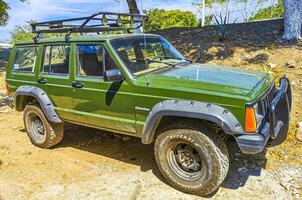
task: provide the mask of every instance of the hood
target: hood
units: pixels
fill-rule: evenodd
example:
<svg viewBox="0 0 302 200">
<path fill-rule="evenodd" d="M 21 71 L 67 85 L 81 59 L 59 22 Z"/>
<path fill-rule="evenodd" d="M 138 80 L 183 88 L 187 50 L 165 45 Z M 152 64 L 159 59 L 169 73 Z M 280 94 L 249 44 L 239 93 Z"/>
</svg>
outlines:
<svg viewBox="0 0 302 200">
<path fill-rule="evenodd" d="M 158 84 L 168 86 L 180 87 L 196 89 L 200 89 L 218 92 L 241 95 L 247 95 L 253 91 L 257 86 L 262 85 L 261 88 L 263 87 L 263 84 L 260 84 L 263 80 L 267 85 L 269 82 L 269 74 L 255 71 L 245 70 L 239 68 L 215 66 L 199 64 L 191 64 L 186 66 L 180 67 L 161 74 L 156 74 L 148 75 L 147 78 L 149 78 L 152 88 L 152 84 Z"/>
</svg>

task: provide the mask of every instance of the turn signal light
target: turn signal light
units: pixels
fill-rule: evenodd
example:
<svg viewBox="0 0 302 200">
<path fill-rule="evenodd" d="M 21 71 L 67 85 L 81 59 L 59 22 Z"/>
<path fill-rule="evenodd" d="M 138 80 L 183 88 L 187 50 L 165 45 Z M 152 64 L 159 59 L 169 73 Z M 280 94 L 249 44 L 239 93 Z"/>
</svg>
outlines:
<svg viewBox="0 0 302 200">
<path fill-rule="evenodd" d="M 248 107 L 246 108 L 245 121 L 245 132 L 249 133 L 253 133 L 256 132 L 257 126 L 256 116 L 255 111 L 253 107 Z"/>
</svg>

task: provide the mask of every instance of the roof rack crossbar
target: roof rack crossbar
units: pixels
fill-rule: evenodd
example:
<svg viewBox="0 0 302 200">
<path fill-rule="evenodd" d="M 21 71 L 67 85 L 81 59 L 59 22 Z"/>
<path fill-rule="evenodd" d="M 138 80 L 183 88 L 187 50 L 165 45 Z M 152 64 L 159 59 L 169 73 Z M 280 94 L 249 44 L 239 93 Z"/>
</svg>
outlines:
<svg viewBox="0 0 302 200">
<path fill-rule="evenodd" d="M 41 22 L 31 24 L 32 29 L 32 33 L 36 33 L 37 35 L 34 40 L 41 38 L 41 34 L 46 33 L 67 33 L 66 38 L 70 38 L 69 37 L 71 33 L 100 33 L 106 31 L 128 31 L 142 27 L 144 18 L 146 17 L 146 15 L 136 14 L 123 13 L 107 12 L 98 12 L 86 17 L 71 18 L 69 19 L 56 20 Z M 128 24 L 130 26 L 124 26 Z M 125 18 L 128 17 L 128 19 Z"/>
</svg>

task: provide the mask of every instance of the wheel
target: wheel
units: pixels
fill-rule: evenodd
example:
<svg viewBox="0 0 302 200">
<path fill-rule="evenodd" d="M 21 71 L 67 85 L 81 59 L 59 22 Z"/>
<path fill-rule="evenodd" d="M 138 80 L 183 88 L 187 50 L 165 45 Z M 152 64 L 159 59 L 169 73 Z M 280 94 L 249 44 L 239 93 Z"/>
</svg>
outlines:
<svg viewBox="0 0 302 200">
<path fill-rule="evenodd" d="M 39 107 L 32 105 L 27 105 L 24 110 L 24 124 L 28 135 L 32 143 L 33 144 L 41 148 L 49 148 L 54 146 L 59 143 L 60 143 L 63 138 L 64 132 L 64 125 L 63 123 L 57 124 L 52 123 L 48 121 L 43 112 Z"/>
<path fill-rule="evenodd" d="M 155 152 L 155 158 L 160 171 L 165 178 L 174 188 L 187 193 L 203 196 L 211 194 L 218 188 L 225 178 L 229 167 L 229 161 L 227 147 L 219 135 L 211 128 L 201 124 L 196 121 L 184 120 L 172 124 L 164 128 L 159 134 L 155 142 L 154 150 Z"/>
</svg>

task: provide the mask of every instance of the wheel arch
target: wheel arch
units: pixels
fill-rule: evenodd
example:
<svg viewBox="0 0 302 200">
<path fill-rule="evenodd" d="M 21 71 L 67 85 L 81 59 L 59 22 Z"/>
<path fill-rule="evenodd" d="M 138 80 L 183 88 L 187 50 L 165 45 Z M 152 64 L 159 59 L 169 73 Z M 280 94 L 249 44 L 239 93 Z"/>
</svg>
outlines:
<svg viewBox="0 0 302 200">
<path fill-rule="evenodd" d="M 24 110 L 25 106 L 35 100 L 37 101 L 42 109 L 48 120 L 54 123 L 62 123 L 62 121 L 59 117 L 55 111 L 54 107 L 48 96 L 41 88 L 30 86 L 21 86 L 16 90 L 15 95 L 15 100 L 14 98 L 15 105 L 15 109 L 20 112 Z"/>
<path fill-rule="evenodd" d="M 151 144 L 155 139 L 157 129 L 163 118 L 170 117 L 168 118 L 174 117 L 179 118 L 179 117 L 195 119 L 202 120 L 212 123 L 216 125 L 220 128 L 227 134 L 231 134 L 231 135 L 244 133 L 242 126 L 236 118 L 231 112 L 224 108 L 218 105 L 201 102 L 180 100 L 167 100 L 159 103 L 154 106 L 148 116 L 145 124 L 143 129 L 142 138 L 142 143 L 147 144 Z"/>
</svg>

